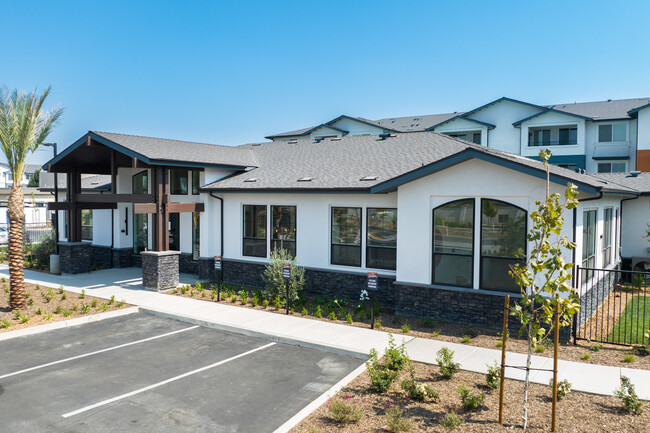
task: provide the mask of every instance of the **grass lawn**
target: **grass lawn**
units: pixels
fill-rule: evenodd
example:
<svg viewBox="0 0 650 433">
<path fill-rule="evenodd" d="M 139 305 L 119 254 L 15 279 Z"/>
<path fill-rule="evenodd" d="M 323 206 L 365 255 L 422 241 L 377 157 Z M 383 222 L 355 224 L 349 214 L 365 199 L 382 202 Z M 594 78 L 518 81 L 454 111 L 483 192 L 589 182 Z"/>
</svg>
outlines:
<svg viewBox="0 0 650 433">
<path fill-rule="evenodd" d="M 640 296 L 635 296 L 627 303 L 626 307 L 612 331 L 607 338 L 607 341 L 636 344 L 648 343 L 648 338 L 644 337 L 644 333 L 650 329 L 650 296 Z"/>
</svg>

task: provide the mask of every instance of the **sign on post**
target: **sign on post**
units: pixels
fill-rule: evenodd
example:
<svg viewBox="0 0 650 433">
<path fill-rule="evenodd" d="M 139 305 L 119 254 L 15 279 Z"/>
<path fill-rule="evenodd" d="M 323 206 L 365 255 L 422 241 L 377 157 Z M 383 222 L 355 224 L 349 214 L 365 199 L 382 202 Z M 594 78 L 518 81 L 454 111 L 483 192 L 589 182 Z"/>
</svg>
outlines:
<svg viewBox="0 0 650 433">
<path fill-rule="evenodd" d="M 374 272 L 368 272 L 367 275 L 367 290 L 372 291 L 377 291 L 378 289 L 378 274 Z"/>
<path fill-rule="evenodd" d="M 289 263 L 283 263 L 282 266 L 282 278 L 288 280 L 290 279 L 291 275 L 291 264 Z"/>
<path fill-rule="evenodd" d="M 222 269 L 222 256 L 214 256 L 214 270 L 217 271 L 221 271 Z"/>
</svg>

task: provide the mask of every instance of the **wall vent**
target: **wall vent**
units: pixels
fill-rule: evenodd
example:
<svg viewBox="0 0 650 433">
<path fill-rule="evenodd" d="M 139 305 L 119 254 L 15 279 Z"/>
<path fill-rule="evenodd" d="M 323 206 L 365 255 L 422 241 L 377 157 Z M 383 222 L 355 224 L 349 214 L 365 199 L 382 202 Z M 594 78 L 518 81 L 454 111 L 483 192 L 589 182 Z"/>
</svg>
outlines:
<svg viewBox="0 0 650 433">
<path fill-rule="evenodd" d="M 296 180 L 299 182 L 308 182 L 312 181 L 313 178 L 311 177 L 303 177 Z"/>
<path fill-rule="evenodd" d="M 255 182 L 259 179 L 257 178 L 248 178 L 243 180 L 245 181 L 243 182 Z"/>
<path fill-rule="evenodd" d="M 378 176 L 366 176 L 359 179 L 361 181 L 374 181 L 378 179 Z"/>
</svg>

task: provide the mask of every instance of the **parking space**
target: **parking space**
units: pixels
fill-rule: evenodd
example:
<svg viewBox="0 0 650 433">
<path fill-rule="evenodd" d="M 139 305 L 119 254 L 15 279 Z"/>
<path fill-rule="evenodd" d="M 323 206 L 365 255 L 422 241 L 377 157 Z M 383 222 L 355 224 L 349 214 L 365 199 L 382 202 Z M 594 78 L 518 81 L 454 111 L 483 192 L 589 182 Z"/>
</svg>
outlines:
<svg viewBox="0 0 650 433">
<path fill-rule="evenodd" d="M 0 341 L 0 416 L 3 430 L 17 432 L 50 431 L 122 431 L 271 432 L 361 364 L 360 360 L 307 348 L 276 343 L 138 313 L 126 316 L 4 341 Z"/>
</svg>

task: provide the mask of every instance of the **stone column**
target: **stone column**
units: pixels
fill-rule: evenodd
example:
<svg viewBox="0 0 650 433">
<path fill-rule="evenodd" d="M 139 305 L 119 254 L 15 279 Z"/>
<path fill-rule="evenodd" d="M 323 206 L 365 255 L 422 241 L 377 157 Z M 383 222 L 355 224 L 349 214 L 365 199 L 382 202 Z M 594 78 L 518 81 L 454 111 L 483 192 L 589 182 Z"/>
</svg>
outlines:
<svg viewBox="0 0 650 433">
<path fill-rule="evenodd" d="M 146 289 L 155 290 L 159 290 L 178 287 L 179 281 L 179 261 L 180 251 L 141 251 L 142 261 L 142 275 L 143 285 Z"/>
<path fill-rule="evenodd" d="M 63 274 L 71 274 L 86 273 L 91 271 L 92 259 L 91 244 L 86 242 L 59 242 L 60 264 L 60 269 Z"/>
</svg>

